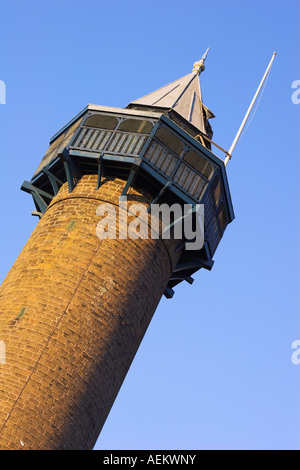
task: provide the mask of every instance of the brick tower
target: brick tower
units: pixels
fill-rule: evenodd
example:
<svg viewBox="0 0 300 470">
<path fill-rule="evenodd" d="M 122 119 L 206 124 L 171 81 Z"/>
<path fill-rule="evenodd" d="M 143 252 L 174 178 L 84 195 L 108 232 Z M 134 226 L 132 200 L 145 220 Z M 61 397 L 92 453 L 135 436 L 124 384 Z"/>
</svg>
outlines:
<svg viewBox="0 0 300 470">
<path fill-rule="evenodd" d="M 0 288 L 0 340 L 5 344 L 6 358 L 0 365 L 0 449 L 92 449 L 95 443 L 162 295 L 172 298 L 174 286 L 183 281 L 193 283 L 192 274 L 201 268 L 212 269 L 212 258 L 227 226 L 234 218 L 224 162 L 211 151 L 211 128 L 208 121 L 213 115 L 202 103 L 199 75 L 204 68 L 204 57 L 194 65 L 193 72 L 142 98 L 132 102 L 125 109 L 88 105 L 51 139 L 49 148 L 32 179 L 23 183 L 22 189 L 32 195 L 35 205 L 34 214 L 40 219 L 33 233 Z M 145 237 L 119 237 L 138 214 L 130 211 L 135 203 L 142 203 L 149 209 L 154 203 L 204 205 L 205 217 L 204 245 L 198 250 L 188 250 L 185 237 L 179 239 L 174 236 L 177 218 L 168 227 L 172 236 L 149 238 L 147 220 L 140 223 L 139 230 Z M 119 214 L 116 224 L 117 238 L 99 237 L 96 231 L 99 220 L 98 206 L 105 204 L 117 209 Z M 160 217 L 157 223 L 161 230 L 166 230 Z M 127 201 L 127 208 L 120 207 L 120 200 Z M 127 217 L 121 217 L 121 211 L 127 211 Z"/>
</svg>

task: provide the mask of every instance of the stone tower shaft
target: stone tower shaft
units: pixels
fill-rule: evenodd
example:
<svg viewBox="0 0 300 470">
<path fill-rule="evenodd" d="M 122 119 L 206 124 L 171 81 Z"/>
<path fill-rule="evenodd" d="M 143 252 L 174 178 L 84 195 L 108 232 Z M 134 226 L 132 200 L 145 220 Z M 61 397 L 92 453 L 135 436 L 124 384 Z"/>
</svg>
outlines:
<svg viewBox="0 0 300 470">
<path fill-rule="evenodd" d="M 175 240 L 114 240 L 97 238 L 95 228 L 99 220 L 95 213 L 101 201 L 115 204 L 126 183 L 120 179 L 108 179 L 99 190 L 95 190 L 97 175 L 84 175 L 72 193 L 68 192 L 67 184 L 63 185 L 39 223 L 0 289 L 0 318 L 1 338 L 5 341 L 7 352 L 6 365 L 1 367 L 0 446 L 4 449 L 47 449 L 89 449 L 93 447 L 116 396 L 178 259 L 179 253 L 175 253 Z M 130 190 L 127 198 L 149 201 L 149 195 L 142 191 Z"/>
</svg>

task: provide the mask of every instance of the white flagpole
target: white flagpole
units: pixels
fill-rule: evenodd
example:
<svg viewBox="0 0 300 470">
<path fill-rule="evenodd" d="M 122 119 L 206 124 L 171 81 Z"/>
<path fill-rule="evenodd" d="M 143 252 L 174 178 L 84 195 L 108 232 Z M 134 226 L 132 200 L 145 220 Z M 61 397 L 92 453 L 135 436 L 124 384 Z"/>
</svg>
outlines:
<svg viewBox="0 0 300 470">
<path fill-rule="evenodd" d="M 252 109 L 260 91 L 267 76 L 269 72 L 276 54 L 276 52 L 274 52 L 271 60 L 268 66 L 259 86 L 257 90 L 249 107 L 241 125 L 233 142 L 224 161 L 225 166 L 227 165 L 229 160 L 231 159 L 232 153 L 238 141 L 242 131 L 244 127 Z"/>
</svg>

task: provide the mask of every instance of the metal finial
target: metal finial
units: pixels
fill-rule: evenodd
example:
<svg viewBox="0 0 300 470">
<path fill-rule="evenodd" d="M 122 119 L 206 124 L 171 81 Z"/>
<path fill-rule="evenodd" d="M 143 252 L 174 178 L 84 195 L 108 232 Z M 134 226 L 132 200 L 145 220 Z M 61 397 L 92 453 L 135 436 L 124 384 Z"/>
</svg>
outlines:
<svg viewBox="0 0 300 470">
<path fill-rule="evenodd" d="M 209 49 L 209 47 L 203 55 L 200 61 L 198 61 L 193 64 L 193 68 L 192 72 L 196 72 L 199 76 L 201 72 L 205 70 L 205 68 L 204 63 L 208 53 Z"/>
</svg>

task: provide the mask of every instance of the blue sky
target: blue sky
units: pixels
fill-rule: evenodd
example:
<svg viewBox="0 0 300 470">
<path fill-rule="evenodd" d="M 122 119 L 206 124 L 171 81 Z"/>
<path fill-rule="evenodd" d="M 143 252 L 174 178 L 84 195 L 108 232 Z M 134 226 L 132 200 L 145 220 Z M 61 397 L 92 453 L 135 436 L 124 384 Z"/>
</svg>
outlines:
<svg viewBox="0 0 300 470">
<path fill-rule="evenodd" d="M 0 165 L 1 177 L 0 282 L 4 279 L 38 221 L 30 215 L 34 205 L 30 196 L 18 190 L 24 180 L 30 179 L 47 148 L 50 137 L 89 103 L 120 107 L 190 72 L 193 64 L 210 47 L 205 71 L 201 76 L 204 103 L 217 115 L 212 122 L 215 141 L 224 148 L 229 148 L 273 52 L 278 52 L 266 87 L 253 121 L 239 142 L 227 169 L 236 218 L 227 229 L 214 257 L 215 264 L 211 272 L 203 270 L 196 274 L 194 285 L 180 284 L 172 300 L 162 299 L 96 445 L 95 449 L 299 449 L 299 366 L 291 364 L 292 342 L 299 338 L 299 106 L 292 103 L 292 81 L 300 80 L 299 59 L 299 1 L 170 1 L 166 0 L 118 1 L 11 1 L 0 1 L 0 79 L 6 82 L 6 105 L 0 105 Z"/>
</svg>

